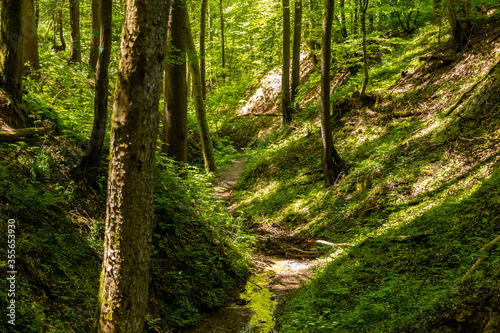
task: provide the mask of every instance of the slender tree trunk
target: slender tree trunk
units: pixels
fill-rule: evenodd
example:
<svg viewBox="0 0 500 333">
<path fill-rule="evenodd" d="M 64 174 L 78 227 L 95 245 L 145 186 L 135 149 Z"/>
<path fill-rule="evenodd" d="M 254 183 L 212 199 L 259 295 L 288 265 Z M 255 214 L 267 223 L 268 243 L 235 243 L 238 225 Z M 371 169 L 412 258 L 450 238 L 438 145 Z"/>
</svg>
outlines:
<svg viewBox="0 0 500 333">
<path fill-rule="evenodd" d="M 285 125 L 290 124 L 292 119 L 290 109 L 290 42 L 290 13 L 289 0 L 283 0 L 283 37 L 282 50 L 283 54 L 282 73 L 282 104 L 283 124 Z"/>
<path fill-rule="evenodd" d="M 22 20 L 23 24 L 23 73 L 28 73 L 32 70 L 37 71 L 40 69 L 38 46 L 37 30 L 36 17 L 35 11 L 34 0 L 24 0 L 23 16 Z M 29 66 L 26 66 L 27 62 L 29 62 Z"/>
<path fill-rule="evenodd" d="M 206 29 L 206 19 L 208 3 L 208 0 L 202 0 L 201 11 L 200 34 L 200 65 L 203 99 L 205 99 L 207 91 L 206 88 L 206 47 L 205 43 Z"/>
<path fill-rule="evenodd" d="M 56 10 L 56 14 L 54 16 L 54 33 L 53 48 L 56 52 L 63 51 L 66 49 L 66 43 L 64 38 L 63 27 L 63 13 L 62 9 L 64 6 L 65 2 L 66 1 L 62 0 L 58 4 L 60 7 Z M 59 46 L 57 45 L 56 38 L 56 34 L 57 36 L 58 34 L 61 45 Z"/>
<path fill-rule="evenodd" d="M 366 94 L 366 90 L 368 83 L 369 78 L 368 67 L 367 53 L 366 38 L 367 33 L 366 32 L 366 14 L 369 2 L 369 0 L 364 0 L 364 2 L 362 5 L 362 9 L 361 22 L 363 37 L 363 52 L 364 74 L 365 74 L 363 86 L 360 94 L 362 99 L 366 99 L 367 95 Z"/>
<path fill-rule="evenodd" d="M 121 46 L 121 58 L 113 114 L 107 206 L 104 252 L 96 318 L 97 332 L 115 332 L 142 333 L 144 324 L 148 300 L 149 270 L 154 212 L 153 200 L 155 155 L 157 137 L 159 100 L 161 92 L 168 14 L 168 0 L 126 0 L 126 9 Z"/>
<path fill-rule="evenodd" d="M 23 1 L 15 0 L 1 0 L 1 28 L 0 59 L 0 84 L 10 96 L 16 104 L 22 100 L 22 81 L 23 41 L 23 26 L 22 22 L 23 6 Z"/>
<path fill-rule="evenodd" d="M 462 51 L 468 42 L 471 26 L 471 4 L 470 0 L 466 0 L 463 4 L 463 6 L 460 11 L 463 13 L 463 16 L 459 16 L 455 7 L 455 0 L 446 0 L 447 2 L 449 14 L 449 19 L 452 30 L 452 34 L 453 40 L 456 46 L 456 52 Z"/>
<path fill-rule="evenodd" d="M 333 139 L 331 131 L 330 106 L 330 64 L 331 42 L 331 34 L 334 10 L 334 0 L 325 0 L 325 8 L 322 35 L 322 47 L 321 70 L 321 127 L 322 149 L 322 165 L 326 186 L 333 185 L 336 179 L 344 167 L 344 163 L 338 154 L 333 144 Z"/>
<path fill-rule="evenodd" d="M 100 32 L 101 22 L 101 0 L 92 0 L 92 14 L 91 29 L 90 44 L 89 65 L 92 69 L 96 68 L 99 51 L 100 35 L 99 37 Z"/>
<path fill-rule="evenodd" d="M 80 169 L 86 171 L 86 175 L 95 177 L 100 166 L 103 150 L 103 145 L 106 133 L 108 114 L 108 97 L 109 75 L 109 66 L 111 54 L 112 36 L 112 16 L 113 0 L 100 0 L 101 4 L 100 19 L 101 24 L 100 29 L 100 40 L 99 44 L 103 52 L 99 52 L 96 70 L 95 81 L 94 114 L 94 119 L 92 131 L 87 149 L 83 158 L 80 164 Z"/>
<path fill-rule="evenodd" d="M 357 35 L 358 33 L 359 28 L 358 21 L 359 23 L 358 14 L 358 0 L 354 0 L 353 11 L 353 18 L 352 31 L 352 35 Z"/>
<path fill-rule="evenodd" d="M 202 89 L 202 85 L 198 58 L 195 45 L 191 31 L 189 18 L 187 10 L 185 14 L 186 30 L 186 36 L 188 49 L 189 65 L 191 71 L 193 83 L 193 90 L 198 126 L 206 172 L 217 172 L 211 137 L 210 135 L 208 123 L 206 115 L 205 103 L 203 98 Z"/>
<path fill-rule="evenodd" d="M 436 23 L 438 22 L 441 15 L 442 0 L 433 0 L 433 4 L 432 19 L 433 22 Z"/>
<path fill-rule="evenodd" d="M 188 117 L 187 112 L 188 94 L 187 75 L 186 52 L 187 47 L 185 14 L 187 10 L 184 1 L 180 0 L 173 0 L 170 12 L 170 17 L 168 27 L 168 35 L 167 58 L 165 66 L 165 85 L 163 129 L 163 152 L 168 156 L 179 162 L 187 162 Z"/>
<path fill-rule="evenodd" d="M 226 70 L 225 47 L 225 37 L 223 7 L 223 0 L 219 0 L 220 8 L 220 14 L 221 34 L 221 39 L 222 59 L 222 63 L 223 81 L 225 81 L 226 75 Z"/>
<path fill-rule="evenodd" d="M 70 51 L 69 62 L 81 62 L 81 49 L 80 34 L 79 1 L 81 0 L 70 0 L 70 33 Z"/>
<path fill-rule="evenodd" d="M 340 0 L 339 6 L 340 4 L 341 23 L 341 33 L 343 38 L 346 39 L 348 36 L 346 23 L 345 6 L 345 0 Z"/>
<path fill-rule="evenodd" d="M 302 16 L 302 0 L 296 0 L 295 4 L 294 33 L 293 45 L 292 68 L 292 73 L 291 96 L 291 104 L 294 105 L 296 101 L 296 98 L 298 93 L 298 89 L 300 82 L 300 60 L 301 38 Z"/>
</svg>

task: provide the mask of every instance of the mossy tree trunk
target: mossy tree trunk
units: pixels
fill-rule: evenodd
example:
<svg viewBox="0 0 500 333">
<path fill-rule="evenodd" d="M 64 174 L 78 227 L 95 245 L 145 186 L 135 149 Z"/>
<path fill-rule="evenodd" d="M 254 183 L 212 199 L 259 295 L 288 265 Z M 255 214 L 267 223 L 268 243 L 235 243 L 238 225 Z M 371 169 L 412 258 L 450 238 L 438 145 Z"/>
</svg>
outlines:
<svg viewBox="0 0 500 333">
<path fill-rule="evenodd" d="M 189 18 L 187 10 L 186 10 L 184 15 L 186 24 L 186 28 L 187 49 L 189 61 L 189 65 L 192 76 L 193 86 L 193 92 L 198 125 L 206 172 L 215 172 L 217 171 L 211 138 L 206 114 L 205 103 L 203 98 L 201 78 L 199 64 L 199 59 L 197 55 L 196 49 L 191 30 Z"/>
<path fill-rule="evenodd" d="M 283 27 L 282 56 L 282 118 L 283 124 L 287 125 L 291 123 L 292 119 L 290 107 L 290 32 L 291 29 L 290 24 L 290 13 L 289 0 L 282 0 L 283 12 Z"/>
<path fill-rule="evenodd" d="M 95 176 L 97 171 L 100 167 L 103 149 L 103 145 L 106 133 L 108 114 L 108 97 L 109 75 L 109 66 L 111 54 L 112 34 L 112 16 L 113 0 L 100 0 L 101 4 L 100 17 L 99 21 L 101 22 L 100 31 L 100 41 L 98 45 L 102 48 L 98 55 L 96 74 L 94 105 L 94 119 L 92 131 L 87 149 L 83 158 L 80 164 L 80 169 L 86 172 L 87 176 Z"/>
<path fill-rule="evenodd" d="M 292 73 L 291 96 L 291 104 L 294 105 L 296 101 L 296 98 L 298 93 L 298 89 L 300 82 L 300 51 L 301 47 L 302 15 L 302 0 L 297 0 L 295 3 L 294 33 L 293 45 L 292 62 Z"/>
<path fill-rule="evenodd" d="M 463 50 L 468 42 L 469 38 L 470 31 L 472 26 L 471 19 L 471 0 L 465 0 L 464 2 L 460 2 L 461 6 L 456 5 L 456 0 L 446 0 L 448 9 L 448 16 L 452 31 L 452 37 L 456 47 L 456 51 L 459 52 Z"/>
<path fill-rule="evenodd" d="M 334 0 L 325 0 L 325 8 L 322 32 L 322 46 L 321 69 L 321 127 L 322 149 L 322 165 L 326 186 L 333 185 L 336 179 L 344 167 L 344 163 L 338 154 L 333 144 L 330 114 L 330 67 L 331 45 L 331 33 L 333 21 L 334 9 Z"/>
<path fill-rule="evenodd" d="M 187 122 L 188 118 L 187 114 L 188 94 L 187 90 L 186 37 L 186 26 L 184 14 L 187 9 L 184 1 L 180 0 L 173 0 L 171 4 L 170 17 L 168 25 L 168 34 L 167 57 L 165 65 L 165 84 L 163 128 L 163 152 L 168 156 L 179 162 L 187 162 L 187 150 L 188 128 Z"/>
<path fill-rule="evenodd" d="M 23 72 L 27 73 L 32 70 L 37 71 L 40 69 L 38 46 L 37 28 L 36 19 L 34 0 L 21 0 L 24 1 L 23 16 L 23 61 Z M 25 65 L 29 62 L 29 66 Z"/>
<path fill-rule="evenodd" d="M 93 71 L 95 69 L 97 64 L 99 52 L 100 35 L 101 19 L 101 0 L 93 0 L 91 5 L 92 9 L 91 26 L 90 47 L 89 60 L 89 65 Z"/>
<path fill-rule="evenodd" d="M 149 269 L 154 211 L 153 199 L 155 155 L 157 137 L 159 100 L 162 87 L 163 63 L 165 54 L 168 10 L 168 0 L 126 0 L 126 9 L 121 46 L 121 58 L 114 105 L 111 141 L 111 157 L 108 184 L 108 189 L 104 252 L 96 318 L 96 331 L 101 332 L 114 332 L 141 333 L 143 330 L 148 300 Z"/>
<path fill-rule="evenodd" d="M 70 8 L 70 51 L 69 62 L 81 62 L 81 50 L 80 27 L 80 19 L 79 0 L 69 0 Z"/>
<path fill-rule="evenodd" d="M 22 76 L 23 70 L 22 66 L 23 54 L 23 22 L 22 18 L 24 1 L 16 0 L 1 0 L 1 33 L 0 56 L 0 85 L 4 88 L 7 93 L 13 100 L 14 104 L 18 104 L 22 99 Z"/>
<path fill-rule="evenodd" d="M 201 11 L 200 34 L 200 69 L 202 88 L 203 97 L 205 100 L 207 91 L 206 86 L 206 42 L 205 44 L 206 38 L 206 20 L 207 22 L 206 15 L 207 17 L 208 0 L 202 0 Z"/>
<path fill-rule="evenodd" d="M 361 23 L 363 38 L 363 53 L 364 75 L 364 81 L 362 89 L 360 94 L 362 99 L 366 99 L 367 95 L 366 94 L 366 90 L 368 83 L 369 78 L 368 67 L 367 51 L 366 38 L 367 33 L 366 28 L 366 14 L 369 2 L 369 0 L 364 0 L 363 5 L 362 3 Z"/>
</svg>

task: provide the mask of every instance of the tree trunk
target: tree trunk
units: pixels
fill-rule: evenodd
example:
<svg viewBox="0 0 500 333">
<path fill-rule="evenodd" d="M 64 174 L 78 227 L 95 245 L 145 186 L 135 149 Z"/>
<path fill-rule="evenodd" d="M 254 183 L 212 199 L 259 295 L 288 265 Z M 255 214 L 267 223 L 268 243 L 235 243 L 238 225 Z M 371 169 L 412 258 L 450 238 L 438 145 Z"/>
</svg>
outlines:
<svg viewBox="0 0 500 333">
<path fill-rule="evenodd" d="M 121 57 L 114 105 L 110 155 L 111 159 L 108 181 L 108 189 L 104 252 L 96 318 L 97 332 L 126 332 L 141 333 L 143 330 L 148 300 L 149 270 L 154 212 L 153 200 L 155 155 L 157 137 L 159 100 L 162 86 L 163 64 L 165 51 L 168 13 L 168 0 L 126 0 L 126 9 L 121 46 Z"/>
<path fill-rule="evenodd" d="M 22 71 L 23 49 L 23 26 L 22 22 L 23 6 L 23 1 L 15 0 L 1 0 L 1 32 L 0 55 L 0 84 L 10 96 L 15 104 L 21 102 L 22 98 Z"/>
<path fill-rule="evenodd" d="M 23 0 L 23 19 L 22 17 L 23 25 L 23 72 L 24 74 L 28 73 L 32 70 L 37 72 L 40 68 L 38 48 L 37 28 L 35 11 L 34 0 Z M 26 65 L 29 61 L 29 66 Z"/>
<path fill-rule="evenodd" d="M 206 86 L 206 47 L 205 43 L 206 29 L 206 19 L 208 4 L 208 0 L 202 0 L 201 11 L 200 34 L 200 69 L 202 89 L 203 99 L 205 99 L 207 91 Z"/>
<path fill-rule="evenodd" d="M 95 69 L 96 67 L 99 54 L 100 33 L 101 21 L 101 0 L 92 0 L 92 14 L 90 44 L 89 65 L 91 69 Z"/>
<path fill-rule="evenodd" d="M 470 9 L 471 4 L 470 0 L 466 0 L 461 9 L 457 10 L 455 7 L 455 0 L 446 0 L 449 14 L 449 19 L 452 30 L 452 37 L 454 42 L 456 46 L 456 51 L 458 52 L 462 51 L 468 42 L 469 35 L 471 27 L 471 7 Z M 463 16 L 459 16 L 457 12 L 463 13 Z"/>
<path fill-rule="evenodd" d="M 186 39 L 186 23 L 184 18 L 186 10 L 184 1 L 180 0 L 173 0 L 170 12 L 170 17 L 168 27 L 168 35 L 167 58 L 165 66 L 165 85 L 163 129 L 163 152 L 168 156 L 179 162 L 187 163 L 187 150 L 188 128 L 187 122 L 188 118 L 187 113 L 188 96 L 187 87 L 187 76 L 186 53 L 187 46 Z"/>
<path fill-rule="evenodd" d="M 285 125 L 290 124 L 292 119 L 290 109 L 290 52 L 290 15 L 289 0 L 283 0 L 283 37 L 282 50 L 283 54 L 282 73 L 282 104 L 283 124 Z"/>
<path fill-rule="evenodd" d="M 206 113 L 205 104 L 202 92 L 202 85 L 198 58 L 194 41 L 192 35 L 188 13 L 187 10 L 185 14 L 186 30 L 186 35 L 189 61 L 189 65 L 192 76 L 193 84 L 193 91 L 199 132 L 205 165 L 206 173 L 217 171 L 213 149 Z"/>
<path fill-rule="evenodd" d="M 333 185 L 336 179 L 344 167 L 344 163 L 333 146 L 333 139 L 331 131 L 330 106 L 330 65 L 331 43 L 331 33 L 333 21 L 334 7 L 334 0 L 326 0 L 322 33 L 322 47 L 321 70 L 321 127 L 322 149 L 322 167 L 325 178 L 325 182 L 327 186 Z"/>
<path fill-rule="evenodd" d="M 346 39 L 347 39 L 348 36 L 346 23 L 345 8 L 345 0 L 340 0 L 340 4 L 341 24 L 341 33 L 343 38 Z"/>
<path fill-rule="evenodd" d="M 57 5 L 61 6 L 56 10 L 56 12 L 54 15 L 54 31 L 53 48 L 56 52 L 63 51 L 66 49 L 66 43 L 64 38 L 63 29 L 63 13 L 62 9 L 64 6 L 65 1 L 61 0 L 61 2 Z M 61 45 L 59 47 L 57 44 L 56 39 L 56 35 L 59 35 L 59 37 Z"/>
<path fill-rule="evenodd" d="M 225 55 L 225 35 L 224 24 L 223 5 L 223 0 L 219 0 L 220 6 L 220 14 L 221 34 L 221 39 L 222 59 L 222 66 L 223 80 L 225 83 L 226 73 L 226 69 L 225 71 L 226 66 Z"/>
<path fill-rule="evenodd" d="M 368 69 L 367 51 L 366 40 L 366 14 L 369 2 L 369 0 L 364 0 L 362 7 L 361 23 L 363 36 L 363 52 L 364 74 L 365 74 L 363 86 L 360 94 L 362 99 L 366 99 L 367 95 L 366 94 L 366 90 L 368 83 L 369 78 Z"/>
<path fill-rule="evenodd" d="M 10 131 L 4 131 L 0 130 L 0 142 L 14 142 L 36 135 L 44 135 L 53 130 L 55 128 L 52 126 L 46 126 L 48 127 L 34 128 L 28 128 L 18 129 Z"/>
<path fill-rule="evenodd" d="M 79 1 L 81 0 L 69 0 L 70 6 L 70 51 L 69 62 L 81 62 L 81 49 L 80 34 Z"/>
<path fill-rule="evenodd" d="M 435 24 L 436 23 L 438 22 L 441 15 L 442 0 L 433 0 L 432 20 Z"/>
<path fill-rule="evenodd" d="M 94 102 L 94 118 L 93 127 L 88 146 L 79 168 L 84 171 L 87 171 L 86 175 L 91 176 L 95 176 L 100 165 L 103 149 L 103 145 L 106 134 L 108 112 L 109 62 L 110 64 L 112 37 L 112 14 L 113 0 L 100 0 L 101 4 L 100 33 L 100 40 L 99 44 L 103 51 L 99 52 L 96 71 L 95 93 Z"/>
<path fill-rule="evenodd" d="M 296 98 L 298 93 L 298 89 L 300 82 L 300 56 L 301 38 L 302 16 L 302 0 L 297 0 L 295 3 L 295 8 L 294 31 L 293 47 L 292 66 L 292 73 L 291 96 L 291 104 L 294 105 L 296 101 Z"/>
</svg>

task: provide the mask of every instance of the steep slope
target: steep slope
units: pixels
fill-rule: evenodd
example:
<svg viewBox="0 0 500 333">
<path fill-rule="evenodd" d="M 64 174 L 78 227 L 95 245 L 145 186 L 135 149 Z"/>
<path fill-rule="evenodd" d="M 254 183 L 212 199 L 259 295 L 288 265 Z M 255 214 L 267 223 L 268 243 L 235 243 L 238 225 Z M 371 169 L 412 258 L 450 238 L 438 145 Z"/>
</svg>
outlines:
<svg viewBox="0 0 500 333">
<path fill-rule="evenodd" d="M 377 65 L 372 66 L 371 103 L 365 106 L 354 91 L 363 78 L 358 75 L 336 81 L 345 82 L 334 95 L 334 141 L 349 167 L 333 187 L 324 188 L 320 166 L 320 142 L 317 104 L 312 96 L 295 119 L 294 129 L 273 133 L 271 143 L 251 156 L 235 197 L 248 222 L 261 236 L 261 247 L 280 255 L 298 256 L 292 248 L 321 251 L 329 254 L 327 262 L 318 272 L 315 279 L 306 285 L 285 307 L 279 319 L 283 332 L 386 332 L 407 331 L 430 332 L 494 332 L 498 331 L 500 269 L 498 248 L 487 254 L 478 250 L 500 234 L 500 163 L 500 25 L 497 19 L 475 25 L 468 49 L 462 54 L 447 53 L 449 47 L 438 43 L 436 29 L 431 27 L 423 30 Z M 355 247 L 333 248 L 315 243 L 318 238 L 334 243 L 350 243 Z M 481 254 L 489 258 L 470 275 L 465 274 Z"/>
</svg>

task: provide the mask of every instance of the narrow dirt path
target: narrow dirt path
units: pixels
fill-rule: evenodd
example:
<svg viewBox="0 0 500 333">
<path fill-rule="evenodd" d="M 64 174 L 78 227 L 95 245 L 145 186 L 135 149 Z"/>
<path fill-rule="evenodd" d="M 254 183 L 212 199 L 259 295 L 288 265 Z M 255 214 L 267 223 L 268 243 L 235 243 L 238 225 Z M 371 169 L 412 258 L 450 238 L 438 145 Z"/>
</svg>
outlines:
<svg viewBox="0 0 500 333">
<path fill-rule="evenodd" d="M 270 246 L 268 239 L 265 246 L 268 251 L 264 251 L 262 244 L 257 249 L 263 253 L 253 255 L 254 269 L 254 275 L 250 276 L 246 283 L 241 285 L 240 290 L 235 290 L 234 295 L 227 305 L 212 313 L 207 314 L 198 327 L 185 331 L 189 333 L 217 333 L 228 332 L 239 333 L 248 332 L 271 333 L 278 332 L 275 328 L 275 313 L 283 304 L 289 293 L 300 288 L 303 282 L 307 281 L 312 273 L 311 268 L 318 263 L 319 259 L 302 259 L 284 258 L 278 255 L 281 251 L 273 251 L 274 248 L 279 248 L 279 246 Z M 228 200 L 236 183 L 244 170 L 248 157 L 242 157 L 233 162 L 229 169 L 220 176 L 214 197 L 216 199 Z M 255 230 L 260 235 L 263 230 Z"/>
</svg>

